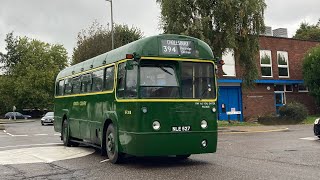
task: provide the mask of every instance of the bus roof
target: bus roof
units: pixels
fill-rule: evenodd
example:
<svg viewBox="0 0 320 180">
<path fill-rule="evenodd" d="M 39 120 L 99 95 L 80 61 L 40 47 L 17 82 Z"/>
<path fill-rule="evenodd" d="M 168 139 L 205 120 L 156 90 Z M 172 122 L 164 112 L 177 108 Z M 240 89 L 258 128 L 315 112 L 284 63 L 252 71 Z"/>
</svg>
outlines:
<svg viewBox="0 0 320 180">
<path fill-rule="evenodd" d="M 72 66 L 68 67 L 63 70 L 58 74 L 57 79 L 58 79 L 85 71 L 116 62 L 122 60 L 126 58 L 126 54 L 131 54 L 135 53 L 142 57 L 156 57 L 179 58 L 187 58 L 198 59 L 213 60 L 214 57 L 211 49 L 208 44 L 199 39 L 187 36 L 182 35 L 166 34 L 161 35 L 153 36 L 137 40 L 128 44 L 92 58 Z M 174 49 L 175 46 L 177 48 L 178 45 L 180 50 Z M 163 46 L 167 46 L 164 50 Z"/>
</svg>

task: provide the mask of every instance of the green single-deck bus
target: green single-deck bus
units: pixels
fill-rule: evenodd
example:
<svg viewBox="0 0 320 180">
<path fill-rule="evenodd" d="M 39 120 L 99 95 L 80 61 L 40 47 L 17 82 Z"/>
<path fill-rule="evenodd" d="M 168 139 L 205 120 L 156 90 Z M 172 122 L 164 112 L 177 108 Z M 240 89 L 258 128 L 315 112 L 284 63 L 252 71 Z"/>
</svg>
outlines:
<svg viewBox="0 0 320 180">
<path fill-rule="evenodd" d="M 62 70 L 58 75 L 56 79 L 54 131 L 61 132 L 61 139 L 66 146 L 75 146 L 82 142 L 101 148 L 101 152 L 107 154 L 110 162 L 115 163 L 120 161 L 125 154 L 137 156 L 176 156 L 180 158 L 188 158 L 191 154 L 212 153 L 216 151 L 217 143 L 217 115 L 216 111 L 217 89 L 215 74 L 214 56 L 209 46 L 201 40 L 186 36 L 165 34 L 141 39 Z"/>
</svg>

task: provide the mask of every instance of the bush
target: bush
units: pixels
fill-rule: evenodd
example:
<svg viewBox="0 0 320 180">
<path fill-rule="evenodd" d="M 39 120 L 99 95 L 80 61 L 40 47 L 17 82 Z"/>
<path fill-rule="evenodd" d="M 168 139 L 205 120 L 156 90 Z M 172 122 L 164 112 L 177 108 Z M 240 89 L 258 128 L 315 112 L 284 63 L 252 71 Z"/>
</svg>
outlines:
<svg viewBox="0 0 320 180">
<path fill-rule="evenodd" d="M 291 103 L 289 103 L 281 107 L 280 107 L 279 111 L 280 117 L 281 119 L 285 119 L 289 120 L 293 122 L 299 123 L 306 119 L 308 114 L 307 108 L 303 104 L 295 102 Z"/>
<path fill-rule="evenodd" d="M 268 125 L 279 125 L 296 124 L 300 123 L 307 118 L 307 109 L 303 104 L 294 102 L 295 103 L 290 103 L 285 105 L 285 106 L 280 107 L 279 112 L 279 116 L 271 115 L 263 116 L 258 118 L 258 122 L 261 124 Z"/>
</svg>

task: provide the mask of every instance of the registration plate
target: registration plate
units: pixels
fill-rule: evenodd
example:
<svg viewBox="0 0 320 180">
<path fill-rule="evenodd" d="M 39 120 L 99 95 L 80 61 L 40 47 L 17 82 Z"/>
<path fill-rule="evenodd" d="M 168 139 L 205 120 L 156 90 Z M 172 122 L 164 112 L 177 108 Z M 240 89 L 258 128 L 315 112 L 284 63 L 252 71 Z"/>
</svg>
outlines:
<svg viewBox="0 0 320 180">
<path fill-rule="evenodd" d="M 172 131 L 176 132 L 189 131 L 191 130 L 191 126 L 173 126 L 172 129 Z"/>
</svg>

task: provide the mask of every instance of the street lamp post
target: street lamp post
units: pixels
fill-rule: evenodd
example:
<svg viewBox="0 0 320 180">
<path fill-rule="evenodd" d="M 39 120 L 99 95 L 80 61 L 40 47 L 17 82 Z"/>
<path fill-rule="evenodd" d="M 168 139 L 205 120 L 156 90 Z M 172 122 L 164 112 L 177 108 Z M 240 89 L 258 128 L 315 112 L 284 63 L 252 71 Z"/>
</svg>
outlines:
<svg viewBox="0 0 320 180">
<path fill-rule="evenodd" d="M 114 49 L 114 30 L 113 15 L 113 9 L 112 0 L 105 0 L 109 2 L 110 2 L 111 8 L 111 29 L 112 43 L 112 49 Z"/>
</svg>

